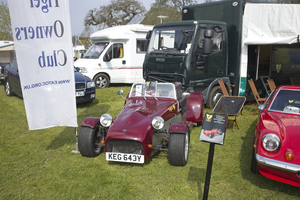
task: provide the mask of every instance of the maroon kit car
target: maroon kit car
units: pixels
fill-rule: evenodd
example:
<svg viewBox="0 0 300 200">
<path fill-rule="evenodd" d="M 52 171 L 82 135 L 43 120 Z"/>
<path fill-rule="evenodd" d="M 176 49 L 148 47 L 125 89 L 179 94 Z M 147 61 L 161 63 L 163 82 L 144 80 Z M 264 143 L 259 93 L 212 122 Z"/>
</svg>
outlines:
<svg viewBox="0 0 300 200">
<path fill-rule="evenodd" d="M 288 184 L 300 187 L 300 147 L 299 143 L 300 139 L 300 86 L 280 86 L 273 91 L 263 106 L 259 107 L 261 109 L 255 131 L 255 135 L 252 159 L 251 170 L 254 173 L 259 173 L 268 178 Z"/>
<path fill-rule="evenodd" d="M 190 134 L 189 136 L 190 127 L 195 123 L 201 123 L 203 119 L 203 102 L 201 93 L 185 93 L 181 83 L 176 83 L 152 81 L 148 81 L 144 83 L 134 83 L 126 99 L 124 107 L 114 120 L 109 114 L 103 114 L 100 118 L 96 117 L 89 117 L 83 120 L 79 133 L 78 140 L 79 151 L 83 156 L 92 157 L 98 156 L 104 147 L 106 151 L 106 160 L 111 161 L 137 163 L 142 164 L 149 160 L 151 156 L 160 151 L 167 151 L 169 163 L 176 166 L 182 166 L 186 165 L 188 158 Z M 118 94 L 123 94 L 123 91 L 118 91 Z"/>
</svg>

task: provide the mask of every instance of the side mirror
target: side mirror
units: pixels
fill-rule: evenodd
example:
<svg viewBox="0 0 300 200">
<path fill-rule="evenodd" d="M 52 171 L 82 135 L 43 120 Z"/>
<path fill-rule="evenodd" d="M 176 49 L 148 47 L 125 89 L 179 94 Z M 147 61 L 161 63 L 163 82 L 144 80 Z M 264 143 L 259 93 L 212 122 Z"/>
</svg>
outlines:
<svg viewBox="0 0 300 200">
<path fill-rule="evenodd" d="M 184 92 L 182 95 L 183 98 L 187 98 L 190 97 L 190 93 Z"/>
<path fill-rule="evenodd" d="M 149 40 L 150 40 L 152 34 L 152 30 L 148 32 L 146 36 L 146 39 Z"/>
<path fill-rule="evenodd" d="M 117 92 L 118 96 L 119 94 L 122 98 L 127 99 L 123 96 L 122 96 L 124 92 L 123 90 L 118 90 Z"/>
<path fill-rule="evenodd" d="M 111 59 L 109 55 L 109 54 L 106 53 L 103 58 L 104 63 L 105 62 L 109 62 Z"/>
<path fill-rule="evenodd" d="M 124 91 L 123 93 L 123 90 L 118 90 L 117 93 L 119 95 L 123 95 Z"/>
<path fill-rule="evenodd" d="M 213 40 L 211 39 L 214 35 L 214 30 L 210 29 L 206 29 L 204 33 L 203 46 L 203 55 L 208 55 L 212 53 L 213 47 Z"/>
</svg>

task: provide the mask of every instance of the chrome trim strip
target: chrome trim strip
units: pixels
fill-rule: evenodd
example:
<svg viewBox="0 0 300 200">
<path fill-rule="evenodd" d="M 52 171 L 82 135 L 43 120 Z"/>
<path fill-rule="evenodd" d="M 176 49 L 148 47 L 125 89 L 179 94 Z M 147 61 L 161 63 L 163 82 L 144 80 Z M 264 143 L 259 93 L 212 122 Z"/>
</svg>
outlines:
<svg viewBox="0 0 300 200">
<path fill-rule="evenodd" d="M 280 161 L 261 156 L 257 154 L 256 153 L 256 158 L 257 162 L 263 165 L 269 166 L 283 170 L 292 172 L 296 173 L 300 172 L 300 165 L 292 164 L 285 162 Z"/>
</svg>

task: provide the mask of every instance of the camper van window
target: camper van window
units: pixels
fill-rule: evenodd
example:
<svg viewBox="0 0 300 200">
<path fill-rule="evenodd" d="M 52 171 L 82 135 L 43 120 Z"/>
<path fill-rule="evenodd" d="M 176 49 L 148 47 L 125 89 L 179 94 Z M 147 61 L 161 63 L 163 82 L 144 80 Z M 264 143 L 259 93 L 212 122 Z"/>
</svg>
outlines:
<svg viewBox="0 0 300 200">
<path fill-rule="evenodd" d="M 106 42 L 104 43 L 99 43 L 93 44 L 93 46 L 89 48 L 87 52 L 86 53 L 83 58 L 94 59 L 100 58 L 99 57 L 105 48 L 107 47 L 108 43 Z"/>
<path fill-rule="evenodd" d="M 136 52 L 138 53 L 142 53 L 146 52 L 146 48 L 147 40 L 143 39 L 137 39 L 137 48 Z"/>
<path fill-rule="evenodd" d="M 115 58 L 123 58 L 124 56 L 124 51 L 123 44 L 121 43 L 116 43 L 112 45 L 107 52 L 107 54 L 108 54 L 110 58 L 114 59 Z"/>
</svg>

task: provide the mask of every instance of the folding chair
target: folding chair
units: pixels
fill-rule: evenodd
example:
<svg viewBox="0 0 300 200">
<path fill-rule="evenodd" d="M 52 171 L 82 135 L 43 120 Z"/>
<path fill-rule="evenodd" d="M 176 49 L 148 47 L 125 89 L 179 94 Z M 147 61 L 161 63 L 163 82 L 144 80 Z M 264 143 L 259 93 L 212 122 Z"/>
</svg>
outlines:
<svg viewBox="0 0 300 200">
<path fill-rule="evenodd" d="M 273 79 L 268 79 L 267 81 L 270 89 L 271 91 L 272 92 L 275 88 L 276 90 L 276 86 Z"/>
<path fill-rule="evenodd" d="M 254 83 L 252 79 L 248 80 L 250 86 L 255 99 L 258 105 L 264 104 L 264 102 L 265 102 L 267 98 L 260 98 L 259 94 L 258 93 Z M 259 109 L 256 110 L 250 114 L 252 115 L 259 111 Z"/>
<path fill-rule="evenodd" d="M 229 96 L 227 89 L 222 79 L 219 79 L 218 81 L 221 88 L 222 92 L 224 96 Z M 241 114 L 242 115 L 243 115 L 242 112 L 243 108 L 242 107 Z"/>
<path fill-rule="evenodd" d="M 219 100 L 215 106 L 213 110 L 214 113 L 219 114 L 230 116 L 232 116 L 235 118 L 233 119 L 228 119 L 228 121 L 233 121 L 233 132 L 234 130 L 235 124 L 239 130 L 239 128 L 237 123 L 237 119 L 240 112 L 241 114 L 241 111 L 246 100 L 246 97 L 240 96 L 222 96 Z"/>
<path fill-rule="evenodd" d="M 218 81 L 221 88 L 222 92 L 224 96 L 229 96 L 228 92 L 224 83 L 222 79 L 219 79 Z"/>
</svg>

